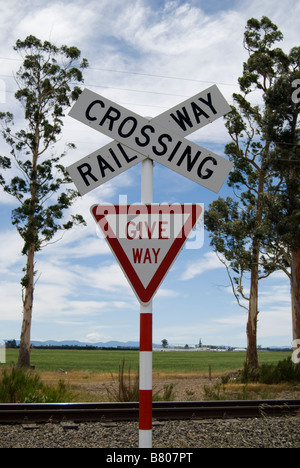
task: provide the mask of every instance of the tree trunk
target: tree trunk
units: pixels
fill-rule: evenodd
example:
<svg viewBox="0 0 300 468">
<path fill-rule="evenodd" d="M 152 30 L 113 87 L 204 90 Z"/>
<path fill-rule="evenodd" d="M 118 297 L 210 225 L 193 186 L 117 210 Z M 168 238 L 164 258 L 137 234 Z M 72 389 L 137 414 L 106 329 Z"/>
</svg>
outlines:
<svg viewBox="0 0 300 468">
<path fill-rule="evenodd" d="M 33 304 L 34 282 L 34 262 L 35 246 L 34 244 L 30 246 L 27 256 L 26 277 L 26 281 L 25 292 L 23 300 L 23 318 L 20 341 L 20 345 L 18 361 L 18 366 L 28 368 L 30 367 L 30 347 L 31 325 Z"/>
<path fill-rule="evenodd" d="M 256 238 L 253 242 L 253 254 L 252 258 L 253 260 L 251 272 L 251 277 L 250 296 L 248 313 L 247 332 L 247 348 L 246 361 L 251 367 L 256 368 L 258 367 L 257 340 L 257 329 L 258 307 L 258 272 L 259 250 L 259 244 Z"/>
<path fill-rule="evenodd" d="M 257 339 L 258 304 L 258 292 L 259 270 L 260 241 L 258 236 L 254 235 L 252 246 L 252 254 L 251 277 L 250 293 L 247 328 L 247 351 L 246 360 L 249 365 L 254 368 L 258 368 Z M 263 217 L 263 198 L 266 168 L 263 160 L 259 173 L 256 215 L 256 226 L 260 227 Z M 265 154 L 268 154 L 269 148 L 268 142 L 265 148 Z"/>
<path fill-rule="evenodd" d="M 21 331 L 19 356 L 18 361 L 18 366 L 29 368 L 30 366 L 30 349 L 31 327 L 33 303 L 34 285 L 34 258 L 37 247 L 37 234 L 35 223 L 35 217 L 37 202 L 36 196 L 37 194 L 37 164 L 39 152 L 40 133 L 39 126 L 39 121 L 37 121 L 35 128 L 35 144 L 32 156 L 31 192 L 31 200 L 30 213 L 28 217 L 28 222 L 26 234 L 23 238 L 25 242 L 23 252 L 27 254 L 26 274 L 22 284 L 25 288 L 25 293 L 23 299 L 23 319 Z"/>
<path fill-rule="evenodd" d="M 291 264 L 291 285 L 292 307 L 292 316 L 293 336 L 293 340 L 297 340 L 300 339 L 300 248 L 295 249 L 297 250 L 292 250 L 291 255 L 292 259 Z M 297 348 L 296 344 L 293 348 Z"/>
</svg>

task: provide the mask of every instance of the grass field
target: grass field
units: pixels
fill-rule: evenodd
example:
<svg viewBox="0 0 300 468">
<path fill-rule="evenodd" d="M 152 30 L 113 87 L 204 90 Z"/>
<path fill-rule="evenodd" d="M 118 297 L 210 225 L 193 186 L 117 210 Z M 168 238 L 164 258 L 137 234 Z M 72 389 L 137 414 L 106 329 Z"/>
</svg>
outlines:
<svg viewBox="0 0 300 468">
<path fill-rule="evenodd" d="M 78 371 L 86 371 L 98 373 L 112 374 L 116 374 L 123 359 L 125 359 L 125 366 L 127 370 L 130 366 L 132 373 L 138 369 L 139 355 L 139 351 L 125 351 L 117 350 L 113 351 L 99 350 L 71 350 L 33 349 L 31 355 L 31 362 L 38 371 L 56 371 L 62 369 L 68 372 L 73 370 Z M 157 351 L 153 353 L 153 372 L 158 373 L 177 374 L 207 374 L 209 366 L 211 366 L 212 373 L 223 373 L 243 368 L 246 356 L 244 352 L 163 352 Z M 259 363 L 275 363 L 292 355 L 291 352 L 259 352 Z M 6 359 L 7 365 L 17 362 L 18 350 L 8 349 L 6 353 Z"/>
<path fill-rule="evenodd" d="M 157 351 L 153 353 L 153 386 L 154 394 L 161 399 L 165 399 L 165 390 L 172 389 L 172 399 L 179 401 L 183 400 L 222 399 L 291 398 L 298 398 L 300 389 L 299 385 L 287 383 L 280 385 L 273 385 L 253 384 L 247 385 L 235 383 L 220 386 L 219 378 L 244 367 L 246 352 L 188 352 L 170 351 L 166 352 Z M 88 402 L 97 401 L 110 401 L 112 389 L 118 393 L 119 367 L 125 359 L 124 376 L 128 387 L 129 369 L 132 383 L 136 380 L 133 375 L 137 373 L 139 364 L 139 351 L 102 350 L 32 349 L 31 362 L 44 384 L 58 389 L 62 381 L 71 392 L 70 399 L 63 401 L 84 401 Z M 259 363 L 276 363 L 292 356 L 291 352 L 259 352 Z M 6 355 L 6 364 L 0 365 L 0 369 L 16 363 L 18 356 L 18 350 L 8 349 Z"/>
</svg>

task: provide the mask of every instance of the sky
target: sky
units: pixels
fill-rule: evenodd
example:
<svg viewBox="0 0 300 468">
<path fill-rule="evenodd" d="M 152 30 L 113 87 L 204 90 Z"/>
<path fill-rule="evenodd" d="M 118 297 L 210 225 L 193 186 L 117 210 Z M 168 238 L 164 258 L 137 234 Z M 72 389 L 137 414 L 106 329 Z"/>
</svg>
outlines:
<svg viewBox="0 0 300 468">
<path fill-rule="evenodd" d="M 22 113 L 14 96 L 16 85 L 13 76 L 22 63 L 13 48 L 16 41 L 30 35 L 61 45 L 77 46 L 91 66 L 85 71 L 85 87 L 143 116 L 152 118 L 216 83 L 228 103 L 232 104 L 232 94 L 238 91 L 237 79 L 242 73 L 243 62 L 248 58 L 243 46 L 243 36 L 247 20 L 252 17 L 259 19 L 266 14 L 285 35 L 280 47 L 287 52 L 294 46 L 299 45 L 300 5 L 297 0 L 233 0 L 174 0 L 126 0 L 65 0 L 49 2 L 42 0 L 0 1 L 1 36 L 0 41 L 0 112 L 14 112 L 17 127 L 24 124 Z M 139 341 L 139 303 L 90 214 L 90 206 L 103 203 L 136 203 L 140 201 L 141 163 L 78 199 L 71 209 L 71 213 L 79 213 L 86 219 L 87 227 L 77 227 L 66 233 L 62 239 L 47 246 L 36 257 L 36 281 L 31 340 L 77 340 L 90 343 L 114 341 Z M 204 232 L 203 246 L 195 245 L 196 237 L 191 238 L 176 260 L 153 300 L 153 342 L 160 344 L 164 338 L 172 345 L 205 344 L 246 347 L 247 311 L 237 305 L 224 267 L 212 250 L 208 233 Z M 16 207 L 14 199 L 0 192 L 0 339 L 19 339 L 22 319 L 22 302 L 20 280 L 26 259 L 21 255 L 22 242 L 11 221 L 11 211 Z M 289 346 L 292 342 L 291 310 L 289 280 L 283 272 L 278 272 L 260 283 L 258 346 Z M 154 203 L 203 203 L 206 208 L 219 196 L 233 195 L 225 182 L 218 195 L 159 164 L 154 165 Z M 68 154 L 63 163 L 67 166 L 109 143 L 111 139 L 65 115 L 62 137 L 58 149 L 68 142 L 75 143 L 76 149 Z M 186 137 L 223 157 L 229 138 L 222 118 Z M 0 140 L 0 155 L 10 155 L 4 142 Z"/>
</svg>

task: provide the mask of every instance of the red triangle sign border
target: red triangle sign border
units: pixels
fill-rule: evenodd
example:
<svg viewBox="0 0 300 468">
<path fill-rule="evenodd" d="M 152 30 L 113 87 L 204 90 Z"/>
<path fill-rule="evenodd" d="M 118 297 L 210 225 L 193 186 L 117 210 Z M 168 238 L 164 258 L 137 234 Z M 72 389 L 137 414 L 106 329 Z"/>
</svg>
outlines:
<svg viewBox="0 0 300 468">
<path fill-rule="evenodd" d="M 176 204 L 172 205 L 158 204 L 139 205 L 93 205 L 91 208 L 91 213 L 102 232 L 104 234 L 112 252 L 120 265 L 126 277 L 141 304 L 148 304 L 156 293 L 159 287 L 181 250 L 200 217 L 203 212 L 203 208 L 202 204 Z M 145 287 L 124 250 L 117 236 L 108 222 L 106 218 L 107 215 L 126 215 L 133 212 L 136 214 L 145 213 L 149 215 L 165 212 L 172 214 L 189 214 L 177 236 L 173 241 L 165 256 L 159 265 L 148 285 Z M 134 243 L 134 239 L 128 242 Z"/>
</svg>

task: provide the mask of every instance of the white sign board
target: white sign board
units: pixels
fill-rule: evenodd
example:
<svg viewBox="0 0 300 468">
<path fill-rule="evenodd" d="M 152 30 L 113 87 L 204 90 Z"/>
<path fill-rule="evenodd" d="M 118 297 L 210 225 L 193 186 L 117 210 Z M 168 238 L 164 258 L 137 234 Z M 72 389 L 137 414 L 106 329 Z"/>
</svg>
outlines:
<svg viewBox="0 0 300 468">
<path fill-rule="evenodd" d="M 135 165 L 145 159 L 145 156 L 115 141 L 114 141 L 94 152 L 70 166 L 67 169 L 80 194 L 83 195 L 89 192 Z"/>
<path fill-rule="evenodd" d="M 209 88 L 201 92 L 169 110 L 161 114 L 154 119 L 155 123 L 181 136 L 186 136 L 214 121 L 231 111 L 231 108 L 215 84 Z"/>
<path fill-rule="evenodd" d="M 156 118 L 150 121 L 119 105 L 89 90 L 85 89 L 71 110 L 69 115 L 79 121 L 121 143 L 135 152 L 135 162 L 138 158 L 149 157 L 159 163 L 215 192 L 219 191 L 232 168 L 231 162 L 204 148 L 189 141 L 168 129 L 169 124 L 179 132 L 181 127 L 186 127 L 180 130 L 185 134 L 191 133 L 209 122 L 213 117 L 218 118 L 225 109 L 224 103 L 219 97 L 213 102 L 213 93 L 202 93 L 206 98 L 200 97 L 199 105 L 195 103 L 195 99 L 186 101 L 182 113 L 176 108 L 162 115 L 166 116 L 160 119 L 162 125 L 156 125 Z M 73 173 L 72 179 L 76 183 L 77 178 L 82 177 L 77 163 L 70 168 Z M 109 178 L 114 176 L 115 169 L 111 170 L 109 163 L 106 168 L 106 174 L 111 173 Z M 90 178 L 96 182 L 97 176 L 90 170 Z M 223 103 L 219 106 L 224 110 L 216 111 L 217 102 Z M 86 160 L 81 160 L 80 165 L 84 164 Z M 176 119 L 171 118 L 176 113 Z M 203 109 L 199 108 L 201 102 Z M 190 105 L 189 115 L 187 109 Z"/>
</svg>

